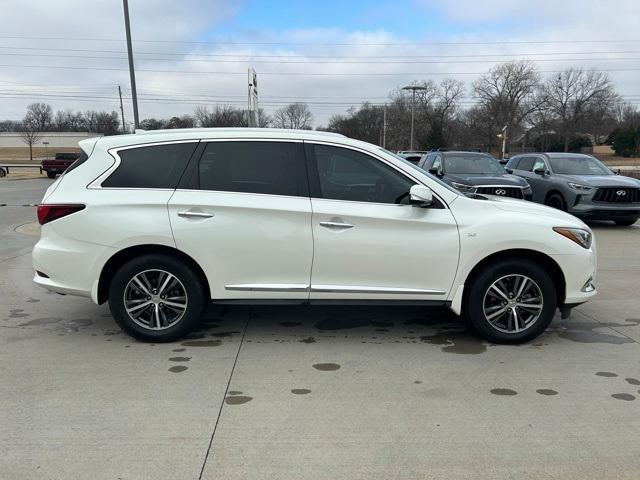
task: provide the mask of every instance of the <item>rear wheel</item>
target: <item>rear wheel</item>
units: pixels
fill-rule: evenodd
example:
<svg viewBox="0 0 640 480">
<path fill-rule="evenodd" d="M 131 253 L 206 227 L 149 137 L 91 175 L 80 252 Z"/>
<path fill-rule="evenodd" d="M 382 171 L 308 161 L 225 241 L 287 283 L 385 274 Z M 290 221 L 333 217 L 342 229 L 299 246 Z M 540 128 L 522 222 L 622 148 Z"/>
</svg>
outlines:
<svg viewBox="0 0 640 480">
<path fill-rule="evenodd" d="M 114 318 L 122 329 L 139 340 L 151 342 L 169 342 L 181 338 L 198 324 L 206 305 L 206 299 L 201 281 L 192 269 L 173 257 L 153 254 L 140 257 L 127 262 L 115 274 L 109 287 L 109 305 Z"/>
<path fill-rule="evenodd" d="M 55 172 L 47 171 L 47 176 L 52 179 L 56 177 L 56 173 Z"/>
<path fill-rule="evenodd" d="M 639 218 L 630 218 L 628 219 L 616 219 L 615 221 L 616 225 L 623 226 L 630 226 L 634 224 L 638 219 Z"/>
<path fill-rule="evenodd" d="M 564 211 L 568 210 L 565 201 L 561 194 L 557 193 L 553 193 L 546 198 L 545 205 Z"/>
<path fill-rule="evenodd" d="M 538 265 L 528 260 L 511 259 L 498 262 L 487 266 L 472 279 L 466 299 L 466 313 L 471 325 L 480 336 L 495 343 L 521 343 L 529 341 L 541 334 L 548 326 L 552 320 L 557 306 L 557 296 L 554 282 L 547 272 Z"/>
</svg>

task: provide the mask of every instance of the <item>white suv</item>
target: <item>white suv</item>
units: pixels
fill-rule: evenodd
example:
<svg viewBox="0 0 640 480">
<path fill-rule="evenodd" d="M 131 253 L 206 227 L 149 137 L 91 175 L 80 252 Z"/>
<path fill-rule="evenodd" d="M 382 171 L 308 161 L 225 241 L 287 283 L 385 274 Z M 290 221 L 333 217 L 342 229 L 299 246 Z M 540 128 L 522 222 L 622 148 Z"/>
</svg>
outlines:
<svg viewBox="0 0 640 480">
<path fill-rule="evenodd" d="M 267 129 L 186 129 L 106 137 L 81 141 L 82 157 L 48 189 L 37 212 L 43 233 L 33 252 L 36 284 L 59 293 L 86 296 L 98 304 L 108 301 L 115 320 L 126 331 L 140 340 L 159 342 L 176 340 L 196 326 L 208 302 L 235 304 L 288 303 L 378 304 L 446 306 L 469 320 L 477 333 L 494 342 L 513 343 L 530 340 L 546 329 L 558 308 L 563 313 L 594 296 L 595 249 L 589 227 L 573 216 L 545 206 L 507 198 L 463 195 L 438 179 L 378 146 L 329 133 Z"/>
</svg>

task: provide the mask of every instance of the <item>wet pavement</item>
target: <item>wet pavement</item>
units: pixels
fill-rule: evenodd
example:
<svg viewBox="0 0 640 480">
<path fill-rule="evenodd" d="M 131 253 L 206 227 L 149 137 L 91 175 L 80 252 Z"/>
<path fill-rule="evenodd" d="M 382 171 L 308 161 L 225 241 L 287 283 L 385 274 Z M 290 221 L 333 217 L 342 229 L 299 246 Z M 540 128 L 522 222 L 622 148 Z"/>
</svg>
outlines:
<svg viewBox="0 0 640 480">
<path fill-rule="evenodd" d="M 570 320 L 555 319 L 547 333 L 525 346 L 500 346 L 478 340 L 447 312 L 409 307 L 210 307 L 200 329 L 181 341 L 169 344 L 141 344 L 121 332 L 104 306 L 96 306 L 86 299 L 51 294 L 32 285 L 29 250 L 37 237 L 15 232 L 15 227 L 33 221 L 33 207 L 14 207 L 9 214 L 0 206 L 0 468 L 0 478 L 189 479 L 273 479 L 558 478 L 640 478 L 640 256 L 637 252 L 640 228 L 621 228 L 604 224 L 594 226 L 599 248 L 599 297 L 575 310 Z M 47 182 L 26 180 L 0 183 L 0 203 L 36 203 Z"/>
</svg>

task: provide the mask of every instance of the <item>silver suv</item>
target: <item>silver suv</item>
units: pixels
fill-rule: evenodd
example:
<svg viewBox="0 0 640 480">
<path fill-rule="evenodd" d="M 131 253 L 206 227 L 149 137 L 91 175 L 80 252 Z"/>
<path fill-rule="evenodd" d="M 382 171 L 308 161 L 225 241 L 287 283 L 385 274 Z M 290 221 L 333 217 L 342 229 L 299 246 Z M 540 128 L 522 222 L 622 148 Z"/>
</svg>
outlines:
<svg viewBox="0 0 640 480">
<path fill-rule="evenodd" d="M 560 153 L 536 153 L 518 155 L 511 158 L 506 166 L 507 171 L 526 179 L 532 189 L 532 200 L 570 213 L 583 219 L 610 220 L 619 225 L 630 226 L 640 217 L 640 180 L 614 174 L 610 169 L 593 156 L 582 154 Z"/>
</svg>

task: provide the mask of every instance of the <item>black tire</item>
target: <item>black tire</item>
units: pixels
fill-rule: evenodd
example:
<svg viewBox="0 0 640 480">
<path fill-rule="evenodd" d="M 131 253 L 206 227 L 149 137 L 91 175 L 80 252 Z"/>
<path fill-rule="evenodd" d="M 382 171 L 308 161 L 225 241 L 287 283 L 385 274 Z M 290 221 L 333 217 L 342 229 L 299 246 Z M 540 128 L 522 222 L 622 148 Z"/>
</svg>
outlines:
<svg viewBox="0 0 640 480">
<path fill-rule="evenodd" d="M 149 342 L 170 342 L 180 339 L 198 325 L 208 302 L 205 294 L 205 290 L 199 277 L 191 268 L 182 261 L 167 255 L 149 254 L 131 260 L 120 267 L 111 280 L 108 296 L 111 313 L 118 324 L 123 330 L 138 340 Z M 174 276 L 178 279 L 186 294 L 186 308 L 179 319 L 173 323 L 156 330 L 137 323 L 128 313 L 125 303 L 125 290 L 134 277 L 142 272 L 161 270 Z M 152 304 L 150 308 L 156 308 Z M 160 301 L 157 296 L 156 300 Z"/>
<path fill-rule="evenodd" d="M 565 201 L 561 194 L 557 193 L 553 193 L 547 197 L 545 201 L 545 205 L 564 211 L 567 211 L 567 206 Z"/>
<path fill-rule="evenodd" d="M 0 168 L 0 177 L 5 177 L 6 175 L 6 171 L 2 168 Z"/>
<path fill-rule="evenodd" d="M 618 219 L 614 220 L 616 225 L 621 226 L 630 226 L 634 224 L 638 219 L 639 218 L 631 218 L 629 219 Z"/>
<path fill-rule="evenodd" d="M 54 172 L 47 171 L 47 177 L 52 179 L 56 177 L 56 173 Z"/>
<path fill-rule="evenodd" d="M 507 344 L 517 344 L 527 342 L 537 337 L 548 327 L 554 316 L 557 306 L 557 294 L 553 280 L 543 268 L 530 260 L 514 258 L 497 262 L 489 265 L 475 275 L 468 283 L 464 301 L 464 313 L 470 325 L 481 337 L 494 343 Z M 523 275 L 534 281 L 542 296 L 542 305 L 541 312 L 536 320 L 518 332 L 505 332 L 496 327 L 488 320 L 484 310 L 485 298 L 487 292 L 496 281 L 508 275 Z"/>
</svg>

